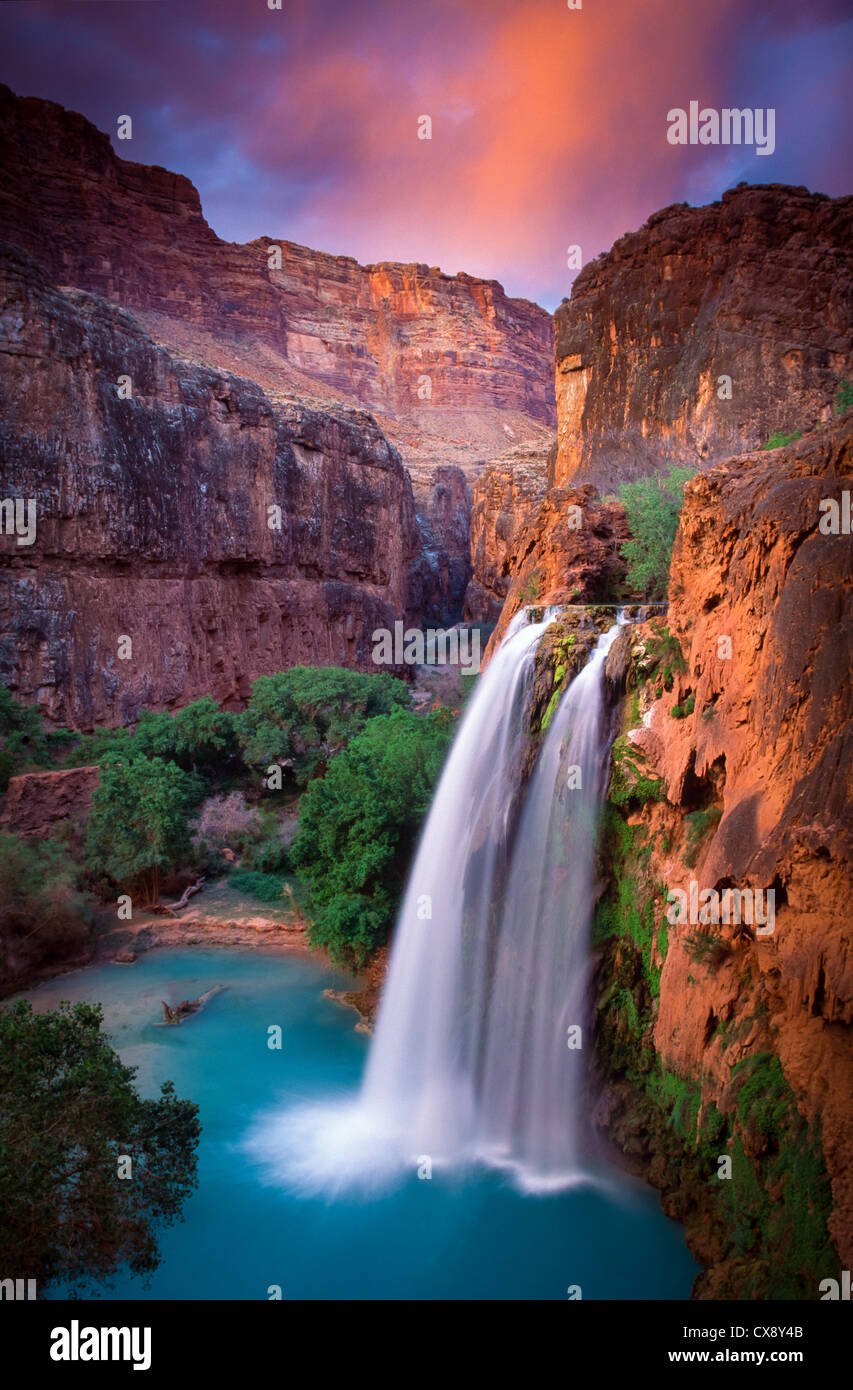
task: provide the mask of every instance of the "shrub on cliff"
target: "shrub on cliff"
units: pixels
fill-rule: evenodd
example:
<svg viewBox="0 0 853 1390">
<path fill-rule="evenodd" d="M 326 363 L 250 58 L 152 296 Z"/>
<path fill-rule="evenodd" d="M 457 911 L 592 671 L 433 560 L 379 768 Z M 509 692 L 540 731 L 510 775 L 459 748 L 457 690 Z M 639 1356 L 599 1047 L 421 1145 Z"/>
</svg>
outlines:
<svg viewBox="0 0 853 1390">
<path fill-rule="evenodd" d="M 337 752 L 362 730 L 369 719 L 411 704 L 408 685 L 386 673 L 367 674 L 336 667 L 295 667 L 288 671 L 255 680 L 247 707 L 235 720 L 245 763 L 264 768 L 276 762 L 288 766 L 297 785 L 305 786 Z"/>
<path fill-rule="evenodd" d="M 311 922 L 308 932 L 313 946 L 327 948 L 334 959 L 360 968 L 387 938 L 423 817 L 427 812 L 456 724 L 444 709 L 423 717 L 399 708 L 389 715 L 374 718 L 332 762 L 324 779 L 313 781 L 301 799 L 299 831 L 290 852 L 290 860 L 309 885 Z"/>
<path fill-rule="evenodd" d="M 101 1031 L 101 1006 L 63 1003 L 54 1012 L 34 1013 L 29 1003 L 22 1001 L 0 1012 L 0 1172 L 3 1178 L 3 1218 L 0 1233 L 0 1260 L 4 1270 L 36 1278 L 40 1289 L 61 1282 L 80 1290 L 127 1267 L 133 1274 L 149 1274 L 160 1262 L 154 1224 L 173 1224 L 196 1181 L 196 1150 L 200 1133 L 197 1105 L 177 1098 L 172 1083 L 165 1082 L 157 1099 L 141 1099 L 134 1088 L 135 1069 L 124 1065 Z"/>
<path fill-rule="evenodd" d="M 0 833 L 0 975 L 7 983 L 26 976 L 44 960 L 56 960 L 79 952 L 88 937 L 88 905 L 78 883 L 78 871 L 64 848 L 54 840 L 29 841 L 14 834 Z"/>
<path fill-rule="evenodd" d="M 683 501 L 683 486 L 696 470 L 673 465 L 666 476 L 658 474 L 622 486 L 619 495 L 625 509 L 632 539 L 622 543 L 622 554 L 628 565 L 626 580 L 628 587 L 652 601 L 665 600 L 667 592 L 672 551 Z"/>
<path fill-rule="evenodd" d="M 6 790 L 10 777 L 28 768 L 40 766 L 47 762 L 49 749 L 48 736 L 43 727 L 41 712 L 36 708 L 19 704 L 4 685 L 0 684 L 0 794 Z"/>
<path fill-rule="evenodd" d="M 200 780 L 168 761 L 136 755 L 131 758 L 114 755 L 105 759 L 100 766 L 100 781 L 93 794 L 91 810 L 87 826 L 87 861 L 93 874 L 105 877 L 123 892 L 140 892 L 145 906 L 153 906 L 158 900 L 160 874 L 180 867 L 191 857 L 190 836 L 190 816 L 200 801 L 203 789 Z"/>
</svg>

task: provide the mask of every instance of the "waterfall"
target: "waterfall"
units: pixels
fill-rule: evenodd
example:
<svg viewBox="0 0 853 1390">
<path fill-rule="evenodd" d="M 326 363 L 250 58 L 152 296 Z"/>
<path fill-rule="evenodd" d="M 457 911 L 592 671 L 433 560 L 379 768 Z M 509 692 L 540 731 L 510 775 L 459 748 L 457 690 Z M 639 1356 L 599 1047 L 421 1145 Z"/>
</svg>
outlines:
<svg viewBox="0 0 853 1390">
<path fill-rule="evenodd" d="M 515 813 L 535 650 L 552 614 L 531 625 L 521 613 L 514 620 L 474 693 L 437 788 L 400 910 L 379 1015 L 360 1095 L 348 1103 L 305 1107 L 275 1121 L 254 1144 L 257 1152 L 304 1187 L 382 1179 L 427 1157 L 435 1164 L 484 1161 L 513 1169 L 521 1184 L 535 1189 L 565 1186 L 581 1176 L 579 1105 L 588 1038 L 586 1007 L 597 822 L 606 779 L 608 726 L 603 694 L 603 664 L 618 627 L 601 637 L 586 666 L 572 682 L 551 719 L 519 816 Z"/>
<path fill-rule="evenodd" d="M 524 733 L 518 714 L 519 694 L 542 627 L 511 631 L 486 673 L 440 784 L 411 874 L 399 921 L 361 1099 L 383 1128 L 401 1129 L 415 1151 L 435 1159 L 477 1156 L 514 1167 L 532 1185 L 562 1185 L 579 1169 L 578 1107 L 587 1034 L 587 972 L 594 893 L 595 835 L 606 775 L 607 720 L 603 697 L 603 663 L 618 628 L 611 627 L 565 694 L 547 730 L 506 867 L 506 812 L 512 801 L 514 760 Z"/>
</svg>

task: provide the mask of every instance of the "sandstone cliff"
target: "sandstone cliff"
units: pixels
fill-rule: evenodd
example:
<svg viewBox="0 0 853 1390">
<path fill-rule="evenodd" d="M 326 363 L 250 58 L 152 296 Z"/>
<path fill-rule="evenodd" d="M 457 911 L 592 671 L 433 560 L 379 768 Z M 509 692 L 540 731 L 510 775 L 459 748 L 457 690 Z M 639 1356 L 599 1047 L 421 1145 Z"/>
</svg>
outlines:
<svg viewBox="0 0 853 1390">
<path fill-rule="evenodd" d="M 687 1222 L 691 1245 L 709 1269 L 699 1290 L 710 1296 L 818 1296 L 818 1281 L 834 1275 L 832 1251 L 819 1245 L 822 1219 L 845 1268 L 853 1261 L 853 928 L 853 835 L 849 816 L 853 773 L 853 552 L 849 534 L 823 534 L 821 502 L 853 491 L 853 418 L 852 414 L 783 450 L 738 456 L 690 481 L 672 563 L 669 617 L 624 633 L 628 685 L 614 757 L 604 854 L 611 882 L 599 917 L 599 1054 L 606 1083 L 598 1114 L 602 1125 L 664 1191 L 667 1210 Z M 688 921 L 674 925 L 664 916 L 670 890 L 688 891 L 692 880 L 703 893 L 746 888 L 775 894 L 773 930 Z M 735 1165 L 731 1182 L 717 1181 L 718 1156 L 729 1154 Z M 830 1182 L 821 1218 L 823 1163 Z"/>
<path fill-rule="evenodd" d="M 350 257 L 330 255 L 268 236 L 243 246 L 222 241 L 205 222 L 196 188 L 182 175 L 118 158 L 104 134 L 78 114 L 39 99 L 21 99 L 0 85 L 0 135 L 5 153 L 0 185 L 0 237 L 26 250 L 61 284 L 78 286 L 133 309 L 157 341 L 209 365 L 258 381 L 263 388 L 318 402 L 340 401 L 372 411 L 416 470 L 440 463 L 468 464 L 526 437 L 548 440 L 554 424 L 551 315 L 532 302 L 508 297 L 498 283 L 419 264 L 384 263 L 363 267 Z M 269 261 L 276 248 L 280 249 L 280 266 Z"/>
<path fill-rule="evenodd" d="M 594 487 L 588 484 L 574 487 L 552 487 L 515 536 L 508 591 L 496 626 L 484 654 L 489 660 L 502 639 L 511 618 L 521 607 L 562 604 L 611 603 L 622 595 L 626 567 L 621 555 L 621 545 L 629 536 L 624 510 L 619 503 L 600 499 Z"/>
<path fill-rule="evenodd" d="M 561 485 L 591 481 L 603 492 L 675 462 L 701 466 L 764 443 L 775 431 L 800 432 L 829 417 L 838 380 L 853 373 L 853 197 L 830 199 L 802 188 L 741 185 L 707 207 L 676 205 L 656 213 L 640 230 L 620 238 L 609 252 L 584 267 L 555 317 L 558 447 L 552 481 Z"/>
<path fill-rule="evenodd" d="M 2 259 L 0 457 L 3 461 L 2 495 L 37 500 L 36 543 L 20 546 L 14 536 L 0 536 L 4 620 L 0 649 L 0 677 L 23 702 L 37 701 L 49 717 L 74 727 L 131 721 L 140 707 L 179 706 L 205 693 L 231 706 L 244 699 L 253 678 L 298 663 L 368 666 L 372 631 L 428 606 L 430 575 L 421 573 L 418 530 L 410 482 L 398 454 L 369 415 L 345 408 L 317 410 L 295 401 L 273 404 L 255 382 L 182 362 L 154 344 L 130 313 L 78 289 L 60 291 L 31 259 L 8 247 Z M 120 398 L 119 377 L 127 377 L 132 395 Z M 130 637 L 131 655 L 122 658 L 120 639 Z"/>
<path fill-rule="evenodd" d="M 470 525 L 470 545 L 472 576 L 465 595 L 465 616 L 467 620 L 494 624 L 500 616 L 515 566 L 520 534 L 537 510 L 546 490 L 547 460 L 540 450 L 514 450 L 484 470 L 474 483 Z"/>
</svg>

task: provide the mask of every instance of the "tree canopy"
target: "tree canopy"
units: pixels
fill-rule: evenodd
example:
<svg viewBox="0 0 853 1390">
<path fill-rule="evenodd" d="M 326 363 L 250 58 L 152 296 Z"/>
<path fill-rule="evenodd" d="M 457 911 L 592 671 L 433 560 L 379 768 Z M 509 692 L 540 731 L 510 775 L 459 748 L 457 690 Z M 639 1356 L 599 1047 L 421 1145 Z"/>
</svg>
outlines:
<svg viewBox="0 0 853 1390">
<path fill-rule="evenodd" d="M 199 779 L 183 771 L 174 762 L 138 755 L 128 758 L 116 754 L 107 756 L 100 765 L 100 781 L 94 792 L 87 827 L 87 851 L 90 868 L 106 875 L 118 886 L 129 891 L 141 885 L 147 906 L 157 903 L 160 874 L 176 868 L 191 857 L 191 815 L 204 791 Z"/>
<path fill-rule="evenodd" d="M 399 708 L 391 714 L 374 718 L 331 763 L 325 777 L 312 782 L 301 799 L 299 831 L 290 851 L 290 861 L 309 884 L 311 919 L 308 932 L 313 946 L 327 948 L 334 959 L 360 967 L 387 938 L 415 842 L 453 736 L 456 721 L 446 710 L 434 711 L 424 717 Z"/>
<path fill-rule="evenodd" d="M 369 719 L 411 704 L 408 685 L 386 672 L 368 674 L 337 667 L 294 667 L 287 671 L 255 680 L 246 709 L 236 720 L 245 763 L 265 768 L 275 762 L 289 765 L 296 783 L 303 786 L 321 771 L 330 758 L 362 730 Z"/>
<path fill-rule="evenodd" d="M 6 1273 L 36 1278 L 40 1286 L 58 1283 L 79 1288 L 108 1279 L 125 1265 L 135 1274 L 149 1274 L 160 1262 L 155 1225 L 179 1220 L 183 1203 L 196 1184 L 197 1144 L 201 1133 L 196 1104 L 177 1098 L 172 1083 L 164 1082 L 158 1099 L 141 1099 L 134 1087 L 135 1069 L 124 1065 L 101 1030 L 101 1006 L 63 1003 L 56 1010 L 36 1014 L 26 1000 L 0 1010 L 0 1260 Z"/>
</svg>

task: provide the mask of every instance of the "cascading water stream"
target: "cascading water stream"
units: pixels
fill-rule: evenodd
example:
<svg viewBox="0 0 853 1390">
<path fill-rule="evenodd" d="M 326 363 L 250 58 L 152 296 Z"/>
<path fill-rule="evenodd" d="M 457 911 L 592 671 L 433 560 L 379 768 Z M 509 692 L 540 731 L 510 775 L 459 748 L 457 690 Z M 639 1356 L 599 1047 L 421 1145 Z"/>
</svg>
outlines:
<svg viewBox="0 0 853 1390">
<path fill-rule="evenodd" d="M 414 1149 L 438 1160 L 475 1155 L 516 1167 L 527 1181 L 549 1185 L 569 1182 L 578 1168 L 577 1113 L 584 1051 L 568 1041 L 584 1043 L 590 924 L 594 902 L 595 836 L 606 771 L 607 733 L 601 669 L 617 629 L 612 627 L 568 689 L 548 728 L 514 839 L 506 880 L 500 877 L 506 845 L 505 815 L 512 800 L 513 757 L 524 735 L 517 707 L 522 648 L 532 654 L 542 629 L 523 628 L 508 637 L 488 671 L 466 729 L 442 779 L 414 866 L 401 915 L 362 1095 L 366 1109 L 403 1129 Z M 497 717 L 489 705 L 510 678 L 513 698 L 504 704 L 512 732 L 502 730 L 495 748 Z M 417 905 L 431 902 L 432 917 L 424 921 Z"/>
<path fill-rule="evenodd" d="M 513 825 L 535 650 L 549 620 L 530 625 L 518 614 L 478 685 L 445 767 L 427 820 L 396 927 L 390 965 L 361 1093 L 354 1102 L 300 1108 L 274 1120 L 250 1143 L 257 1155 L 302 1186 L 321 1187 L 382 1179 L 427 1154 L 434 1163 L 482 1160 L 513 1168 L 525 1187 L 563 1187 L 581 1177 L 578 1114 L 584 1052 L 585 1045 L 590 922 L 594 903 L 595 833 L 607 772 L 607 720 L 603 695 L 603 664 L 618 627 L 605 634 L 558 706 L 546 734 L 517 825 Z"/>
</svg>

